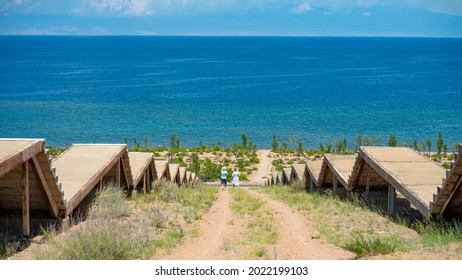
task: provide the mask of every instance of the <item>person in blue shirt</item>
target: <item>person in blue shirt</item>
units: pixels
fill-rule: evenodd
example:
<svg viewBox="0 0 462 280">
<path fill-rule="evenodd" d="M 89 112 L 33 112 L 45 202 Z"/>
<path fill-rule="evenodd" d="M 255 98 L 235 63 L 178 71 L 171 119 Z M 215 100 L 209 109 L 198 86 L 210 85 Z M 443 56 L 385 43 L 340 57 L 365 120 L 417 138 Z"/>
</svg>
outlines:
<svg viewBox="0 0 462 280">
<path fill-rule="evenodd" d="M 227 179 L 228 173 L 226 169 L 226 167 L 222 167 L 221 174 L 220 173 L 221 184 L 222 190 L 226 190 L 227 184 Z"/>
</svg>

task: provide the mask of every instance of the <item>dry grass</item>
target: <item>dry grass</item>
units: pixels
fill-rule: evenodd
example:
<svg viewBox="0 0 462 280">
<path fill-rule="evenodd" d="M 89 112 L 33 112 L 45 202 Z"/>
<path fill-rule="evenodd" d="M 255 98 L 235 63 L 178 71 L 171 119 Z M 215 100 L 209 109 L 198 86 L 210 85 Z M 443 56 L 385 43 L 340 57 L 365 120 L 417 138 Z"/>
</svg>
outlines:
<svg viewBox="0 0 462 280">
<path fill-rule="evenodd" d="M 197 185 L 193 188 L 181 188 L 164 181 L 158 181 L 153 186 L 154 193 L 146 195 L 137 195 L 136 199 L 131 201 L 125 199 L 125 194 L 118 188 L 114 186 L 105 187 L 98 195 L 89 212 L 87 220 L 74 227 L 69 233 L 55 234 L 51 231 L 45 231 L 47 241 L 36 253 L 37 259 L 88 260 L 112 260 L 145 259 L 150 258 L 155 255 L 158 249 L 170 249 L 176 247 L 188 232 L 189 228 L 184 226 L 186 221 L 200 218 L 203 213 L 208 210 L 216 199 L 216 189 Z"/>
<path fill-rule="evenodd" d="M 462 246 L 460 229 L 451 225 L 450 230 L 445 230 L 434 223 L 430 223 L 439 230 L 429 230 L 433 227 L 422 224 L 415 224 L 422 229 L 420 235 L 412 228 L 406 226 L 405 223 L 390 219 L 382 215 L 379 211 L 367 207 L 357 200 L 349 201 L 343 201 L 329 194 L 308 193 L 298 188 L 279 185 L 262 188 L 260 190 L 275 199 L 280 200 L 304 213 L 308 219 L 314 222 L 317 231 L 331 243 L 335 245 L 352 251 L 364 258 L 411 259 L 462 259 Z M 441 240 L 445 239 L 444 244 L 436 242 L 429 242 L 425 240 Z"/>
</svg>

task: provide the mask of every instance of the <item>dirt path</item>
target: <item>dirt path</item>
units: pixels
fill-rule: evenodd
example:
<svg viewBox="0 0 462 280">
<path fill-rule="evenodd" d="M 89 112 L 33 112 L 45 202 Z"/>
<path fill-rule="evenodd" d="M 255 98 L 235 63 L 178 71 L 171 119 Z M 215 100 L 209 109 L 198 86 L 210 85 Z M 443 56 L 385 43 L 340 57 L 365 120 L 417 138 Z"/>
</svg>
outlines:
<svg viewBox="0 0 462 280">
<path fill-rule="evenodd" d="M 162 253 L 156 256 L 155 259 L 179 260 L 246 259 L 246 252 L 242 251 L 238 252 L 230 252 L 225 249 L 225 242 L 230 241 L 230 243 L 236 242 L 240 238 L 242 238 L 241 234 L 246 230 L 247 222 L 244 217 L 234 214 L 230 206 L 233 202 L 230 190 L 226 191 L 220 191 L 218 199 L 209 212 L 204 215 L 202 219 L 197 222 L 197 226 L 200 234 L 198 237 L 188 237 L 174 250 L 170 254 Z M 352 253 L 338 248 L 319 239 L 312 238 L 314 234 L 313 229 L 313 225 L 299 212 L 254 190 L 243 188 L 252 195 L 264 201 L 264 207 L 268 210 L 276 214 L 276 225 L 278 236 L 278 240 L 272 251 L 271 258 L 286 260 L 321 260 L 354 259 L 355 255 Z"/>
<path fill-rule="evenodd" d="M 272 199 L 265 195 L 253 190 L 248 190 L 251 194 L 265 202 L 265 206 L 276 214 L 277 222 L 278 241 L 275 250 L 277 259 L 288 260 L 326 260 L 349 259 L 354 259 L 356 256 L 352 253 L 322 241 L 323 240 L 313 238 L 314 234 L 313 225 L 304 215 L 281 202 Z"/>
<path fill-rule="evenodd" d="M 257 155 L 260 161 L 256 167 L 258 168 L 257 172 L 256 173 L 252 173 L 249 177 L 249 183 L 254 184 L 263 185 L 266 179 L 267 178 L 263 178 L 266 177 L 270 174 L 272 166 L 272 160 L 267 156 L 270 154 L 270 150 L 257 150 Z"/>
<path fill-rule="evenodd" d="M 218 198 L 214 205 L 212 207 L 203 217 L 198 223 L 199 237 L 189 237 L 184 240 L 183 244 L 169 254 L 160 254 L 160 256 L 156 256 L 156 259 L 181 260 L 200 260 L 221 259 L 225 259 L 226 257 L 222 249 L 224 240 L 231 237 L 236 231 L 236 224 L 232 223 L 231 222 L 233 214 L 230 208 L 231 200 L 232 202 L 230 191 L 219 191 Z"/>
</svg>

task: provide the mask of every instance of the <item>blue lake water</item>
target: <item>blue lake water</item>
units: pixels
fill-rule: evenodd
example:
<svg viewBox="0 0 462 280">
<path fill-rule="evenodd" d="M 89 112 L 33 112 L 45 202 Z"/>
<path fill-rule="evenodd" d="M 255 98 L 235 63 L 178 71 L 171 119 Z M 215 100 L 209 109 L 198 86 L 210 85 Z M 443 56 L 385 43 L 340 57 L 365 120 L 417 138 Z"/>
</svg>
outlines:
<svg viewBox="0 0 462 280">
<path fill-rule="evenodd" d="M 293 136 L 310 148 L 318 148 L 319 144 L 346 138 L 351 148 L 358 134 L 382 138 L 382 144 L 386 144 L 389 133 L 394 133 L 400 142 L 411 142 L 415 137 L 422 143 L 429 135 L 435 142 L 438 131 L 442 132 L 451 149 L 455 142 L 462 142 L 462 39 L 441 38 L 228 37 L 39 37 L 0 36 L 0 137 L 46 138 L 49 145 L 66 146 L 72 143 L 119 143 L 136 136 L 139 143 L 147 135 L 150 145 L 169 145 L 169 136 L 173 133 L 179 136 L 182 145 L 189 146 L 220 141 L 229 144 L 240 141 L 240 134 L 245 131 L 258 148 L 270 148 L 274 131 L 281 142 Z"/>
</svg>

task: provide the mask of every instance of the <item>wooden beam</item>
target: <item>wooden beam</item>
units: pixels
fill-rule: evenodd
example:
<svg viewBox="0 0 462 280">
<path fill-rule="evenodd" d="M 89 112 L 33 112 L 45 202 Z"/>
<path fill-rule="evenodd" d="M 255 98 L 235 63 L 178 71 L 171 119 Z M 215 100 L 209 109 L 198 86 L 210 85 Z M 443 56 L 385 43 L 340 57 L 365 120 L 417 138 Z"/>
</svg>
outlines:
<svg viewBox="0 0 462 280">
<path fill-rule="evenodd" d="M 116 179 L 117 185 L 120 189 L 121 185 L 121 168 L 120 164 L 121 164 L 120 160 L 121 159 L 117 160 L 116 165 Z"/>
<path fill-rule="evenodd" d="M 146 170 L 143 175 L 143 191 L 144 195 L 146 195 L 147 189 L 147 170 Z"/>
<path fill-rule="evenodd" d="M 29 236 L 30 234 L 30 211 L 29 190 L 29 165 L 28 161 L 25 161 L 22 165 L 22 195 L 23 193 L 22 202 L 22 215 L 23 221 L 22 219 L 23 227 L 23 235 L 25 236 Z"/>
<path fill-rule="evenodd" d="M 337 178 L 333 172 L 333 194 L 336 195 L 337 193 L 337 184 L 338 186 Z"/>
<path fill-rule="evenodd" d="M 394 215 L 395 205 L 395 200 L 396 192 L 395 188 L 391 185 L 389 185 L 388 188 L 388 215 L 391 217 L 395 216 Z"/>
<path fill-rule="evenodd" d="M 127 174 L 127 170 L 126 170 L 123 158 L 123 155 L 120 159 L 120 162 L 122 167 L 122 171 L 124 175 L 126 185 L 128 189 L 130 189 L 130 185 L 131 185 L 129 181 L 129 178 L 128 178 L 130 175 L 130 179 L 132 175 L 131 174 L 129 175 Z M 130 182 L 133 184 L 133 188 L 135 188 L 135 187 L 133 183 L 134 182 Z"/>
<path fill-rule="evenodd" d="M 366 197 L 370 196 L 369 195 L 370 189 L 370 170 L 371 168 L 368 164 L 367 166 L 367 171 L 366 186 Z"/>
<path fill-rule="evenodd" d="M 56 202 L 53 198 L 50 188 L 46 180 L 39 162 L 36 156 L 34 156 L 33 158 L 32 156 L 32 161 L 34 168 L 33 167 L 34 172 L 39 179 L 40 185 L 44 191 L 45 192 L 52 216 L 55 218 L 58 217 L 59 211 L 58 212 L 58 207 Z"/>
<path fill-rule="evenodd" d="M 153 174 L 151 169 L 149 167 L 147 170 L 148 177 L 147 175 L 147 189 L 148 193 L 151 193 L 152 180 Z"/>
<path fill-rule="evenodd" d="M 310 175 L 310 192 L 314 192 L 314 181 L 312 177 Z"/>
</svg>

